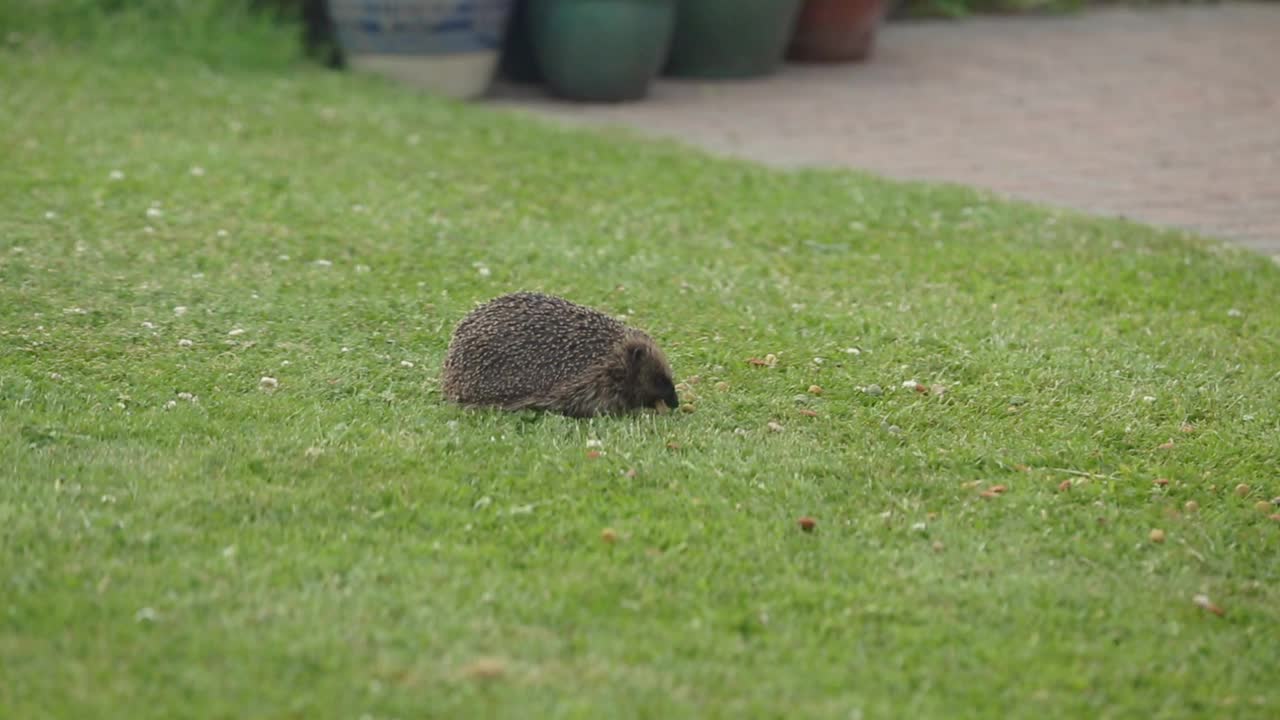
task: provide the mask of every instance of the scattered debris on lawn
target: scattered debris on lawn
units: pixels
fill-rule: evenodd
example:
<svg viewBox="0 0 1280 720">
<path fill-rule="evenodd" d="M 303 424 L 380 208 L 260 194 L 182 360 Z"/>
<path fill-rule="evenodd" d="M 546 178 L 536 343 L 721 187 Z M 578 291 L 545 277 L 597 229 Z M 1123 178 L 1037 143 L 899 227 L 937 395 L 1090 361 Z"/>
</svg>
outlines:
<svg viewBox="0 0 1280 720">
<path fill-rule="evenodd" d="M 501 678 L 507 673 L 507 662 L 500 658 L 487 657 L 477 659 L 464 666 L 461 670 L 462 675 L 466 678 L 474 680 L 493 680 Z"/>
<path fill-rule="evenodd" d="M 1215 615 L 1220 616 L 1226 615 L 1224 609 L 1212 602 L 1208 596 L 1203 594 L 1198 594 L 1193 597 L 1193 603 L 1197 606 Z"/>
</svg>

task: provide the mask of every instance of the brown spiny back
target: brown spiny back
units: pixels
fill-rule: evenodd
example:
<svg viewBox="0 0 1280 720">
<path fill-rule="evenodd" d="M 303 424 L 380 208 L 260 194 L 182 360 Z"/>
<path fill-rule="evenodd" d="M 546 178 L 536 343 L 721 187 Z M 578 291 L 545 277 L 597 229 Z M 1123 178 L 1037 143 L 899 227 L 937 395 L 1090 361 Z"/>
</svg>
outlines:
<svg viewBox="0 0 1280 720">
<path fill-rule="evenodd" d="M 530 408 L 552 410 L 576 417 L 624 411 L 654 403 L 656 393 L 671 404 L 678 402 L 670 385 L 670 366 L 650 337 L 600 312 L 557 297 L 528 292 L 518 292 L 493 299 L 472 311 L 456 326 L 443 367 L 442 388 L 447 400 L 467 406 L 494 406 L 510 409 Z"/>
</svg>

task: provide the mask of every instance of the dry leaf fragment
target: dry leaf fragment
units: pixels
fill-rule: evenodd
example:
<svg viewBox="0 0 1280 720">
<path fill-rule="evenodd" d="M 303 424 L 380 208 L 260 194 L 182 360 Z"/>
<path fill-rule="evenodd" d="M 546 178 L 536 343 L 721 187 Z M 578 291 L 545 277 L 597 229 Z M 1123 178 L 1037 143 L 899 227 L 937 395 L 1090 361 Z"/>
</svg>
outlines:
<svg viewBox="0 0 1280 720">
<path fill-rule="evenodd" d="M 505 675 L 507 666 L 506 661 L 500 658 L 478 658 L 462 668 L 462 674 L 469 679 L 484 680 L 491 680 L 499 678 Z"/>
<path fill-rule="evenodd" d="M 999 484 L 990 487 L 989 491 L 996 494 L 1002 494 L 1008 490 L 1007 486 Z"/>
<path fill-rule="evenodd" d="M 589 459 L 598 459 L 601 455 L 600 451 L 596 450 L 588 450 L 585 456 Z"/>
<path fill-rule="evenodd" d="M 1169 480 L 1165 478 L 1156 478 L 1153 482 L 1156 486 L 1161 487 L 1165 487 L 1169 484 Z"/>
<path fill-rule="evenodd" d="M 1212 602 L 1208 596 L 1203 594 L 1198 594 L 1193 597 L 1193 603 L 1197 606 L 1218 616 L 1223 616 L 1225 613 L 1224 609 Z"/>
<path fill-rule="evenodd" d="M 1001 494 L 987 490 L 980 493 L 980 496 L 987 499 L 996 498 Z"/>
<path fill-rule="evenodd" d="M 1193 500 L 1188 500 L 1184 505 L 1184 511 L 1188 513 L 1193 513 L 1198 511 L 1199 507 L 1198 503 Z"/>
<path fill-rule="evenodd" d="M 799 527 L 806 532 L 811 532 L 816 526 L 816 520 L 808 516 L 803 516 L 797 520 Z"/>
<path fill-rule="evenodd" d="M 611 528 L 604 528 L 601 532 L 601 540 L 608 544 L 612 544 L 616 542 L 618 538 L 617 532 Z"/>
<path fill-rule="evenodd" d="M 1071 480 L 1067 479 L 1062 481 L 1058 486 L 1058 492 L 1064 492 L 1068 491 L 1072 488 L 1072 484 Z"/>
<path fill-rule="evenodd" d="M 719 381 L 714 386 L 717 391 L 724 392 L 729 390 L 730 386 L 728 382 L 723 381 Z"/>
<path fill-rule="evenodd" d="M 1180 431 L 1185 434 L 1194 433 L 1196 429 L 1195 426 L 1189 423 L 1183 423 L 1180 427 Z"/>
<path fill-rule="evenodd" d="M 801 414 L 810 417 L 816 417 L 819 415 L 816 411 L 809 409 L 802 408 L 797 411 Z"/>
<path fill-rule="evenodd" d="M 941 541 L 935 540 L 931 546 L 934 552 L 940 552 L 944 549 L 944 545 Z"/>
<path fill-rule="evenodd" d="M 1014 464 L 1013 469 L 1019 472 L 1028 472 L 1031 470 L 1030 466 L 1023 464 Z"/>
<path fill-rule="evenodd" d="M 1158 449 L 1163 450 L 1170 450 L 1174 448 L 1175 444 L 1172 439 L 1158 446 Z"/>
<path fill-rule="evenodd" d="M 781 432 L 785 429 L 783 426 L 775 421 L 770 421 L 767 425 L 768 429 L 773 432 Z"/>
<path fill-rule="evenodd" d="M 637 475 L 637 471 L 633 468 L 629 469 L 625 472 L 625 477 L 630 478 L 635 478 Z"/>
<path fill-rule="evenodd" d="M 670 450 L 678 450 L 682 447 L 681 443 L 672 441 L 667 443 L 666 447 Z"/>
<path fill-rule="evenodd" d="M 823 395 L 823 390 L 820 386 L 816 385 L 812 385 L 808 387 L 807 392 L 814 395 Z"/>
</svg>

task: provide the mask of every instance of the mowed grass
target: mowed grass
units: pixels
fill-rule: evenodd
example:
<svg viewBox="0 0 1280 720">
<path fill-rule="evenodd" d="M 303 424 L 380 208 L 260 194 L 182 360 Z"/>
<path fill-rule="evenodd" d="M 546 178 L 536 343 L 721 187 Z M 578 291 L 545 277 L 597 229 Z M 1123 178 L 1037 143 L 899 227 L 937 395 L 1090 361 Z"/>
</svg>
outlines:
<svg viewBox="0 0 1280 720">
<path fill-rule="evenodd" d="M 889 183 L 851 173 L 780 173 L 623 136 L 563 130 L 485 108 L 433 101 L 378 80 L 269 59 L 244 68 L 171 56 L 158 63 L 35 35 L 10 38 L 0 66 L 0 715 L 13 718 L 903 717 L 1275 717 L 1280 656 L 1280 525 L 1268 504 L 1280 491 L 1280 271 L 1269 260 L 1174 233 L 1004 203 L 965 189 Z M 666 347 L 692 412 L 579 421 L 544 415 L 461 411 L 442 402 L 436 376 L 453 326 L 475 303 L 514 289 L 542 289 L 625 316 Z M 1200 594 L 1222 609 L 1221 617 L 1192 602 Z"/>
</svg>

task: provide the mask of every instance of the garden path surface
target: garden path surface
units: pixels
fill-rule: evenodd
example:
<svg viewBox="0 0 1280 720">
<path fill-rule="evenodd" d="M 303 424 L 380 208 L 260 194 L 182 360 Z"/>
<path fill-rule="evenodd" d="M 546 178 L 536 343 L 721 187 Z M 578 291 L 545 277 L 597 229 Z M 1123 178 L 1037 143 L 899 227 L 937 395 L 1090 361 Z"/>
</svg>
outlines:
<svg viewBox="0 0 1280 720">
<path fill-rule="evenodd" d="M 870 62 L 838 65 L 787 65 L 775 75 L 746 81 L 710 82 L 662 79 L 646 101 L 612 105 L 577 104 L 551 100 L 540 88 L 503 85 L 494 92 L 493 104 L 576 123 L 613 124 L 692 143 L 705 149 L 784 167 L 853 167 L 895 178 L 963 183 L 1024 200 L 1196 231 L 1252 247 L 1280 259 L 1280 2 L 1092 10 L 1072 17 L 988 17 L 959 21 L 891 22 L 884 26 Z"/>
</svg>

